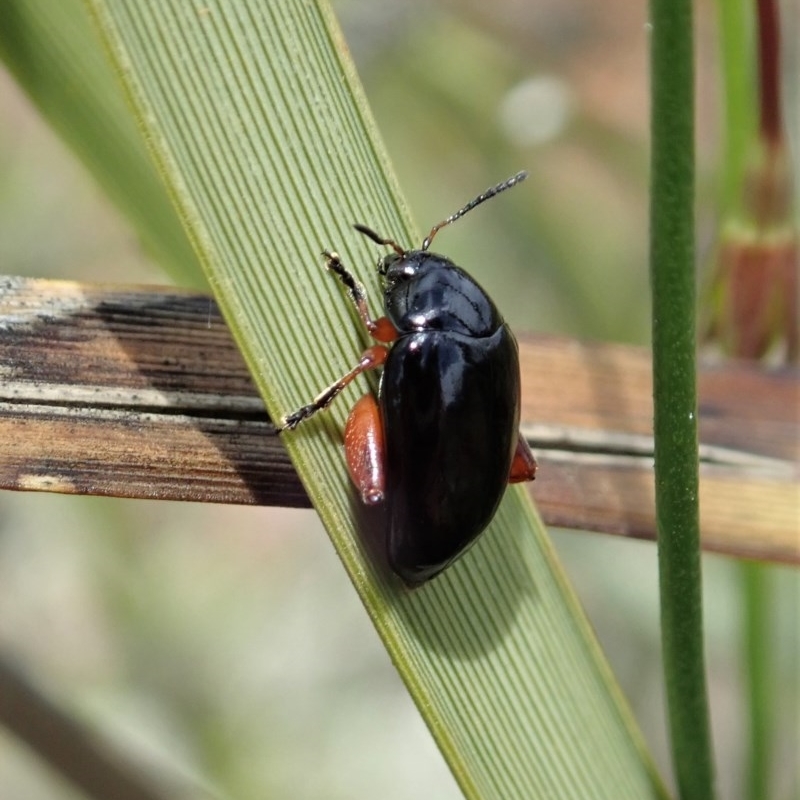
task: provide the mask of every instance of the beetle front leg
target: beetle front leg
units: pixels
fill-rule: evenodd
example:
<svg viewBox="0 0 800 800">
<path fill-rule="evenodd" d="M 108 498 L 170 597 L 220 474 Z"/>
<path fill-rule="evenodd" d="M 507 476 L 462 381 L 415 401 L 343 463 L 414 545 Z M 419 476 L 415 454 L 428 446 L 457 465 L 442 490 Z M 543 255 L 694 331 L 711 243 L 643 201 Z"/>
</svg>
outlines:
<svg viewBox="0 0 800 800">
<path fill-rule="evenodd" d="M 385 362 L 388 355 L 388 348 L 382 345 L 375 345 L 364 351 L 358 364 L 341 378 L 321 392 L 312 402 L 283 417 L 277 431 L 292 430 L 300 423 L 327 407 L 344 388 L 361 373 L 382 366 Z"/>
<path fill-rule="evenodd" d="M 510 471 L 509 479 L 509 483 L 516 483 L 534 480 L 537 468 L 537 463 L 531 450 L 522 434 L 519 434 L 517 445 Z"/>
<path fill-rule="evenodd" d="M 345 451 L 349 473 L 353 483 L 358 490 L 363 503 L 373 505 L 383 501 L 386 489 L 385 470 L 385 439 L 382 419 L 378 405 L 372 394 L 365 394 L 354 406 L 348 418 L 344 435 Z"/>
<path fill-rule="evenodd" d="M 347 269 L 343 264 L 340 257 L 337 253 L 329 251 L 322 251 L 326 261 L 326 268 L 333 272 L 347 290 L 349 298 L 356 308 L 360 318 L 372 337 L 381 342 L 393 342 L 397 337 L 397 330 L 386 316 L 376 319 L 372 318 L 368 310 L 366 289 Z"/>
</svg>

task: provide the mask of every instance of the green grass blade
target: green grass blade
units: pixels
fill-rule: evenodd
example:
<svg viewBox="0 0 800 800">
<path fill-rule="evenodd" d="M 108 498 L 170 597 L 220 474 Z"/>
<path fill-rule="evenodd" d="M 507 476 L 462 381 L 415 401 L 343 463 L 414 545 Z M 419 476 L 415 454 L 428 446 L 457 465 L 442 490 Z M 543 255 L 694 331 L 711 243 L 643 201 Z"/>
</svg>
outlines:
<svg viewBox="0 0 800 800">
<path fill-rule="evenodd" d="M 86 165 L 107 194 L 133 224 L 153 258 L 177 280 L 186 285 L 203 286 L 202 270 L 148 153 L 119 85 L 101 49 L 82 0 L 4 0 L 0 5 L 0 57 L 45 118 Z"/>
<path fill-rule="evenodd" d="M 651 66 L 652 82 L 651 273 L 652 277 L 655 465 L 663 653 L 673 759 L 681 798 L 703 800 L 713 798 L 713 772 L 704 666 L 699 522 L 695 332 L 693 90 L 692 0 L 651 0 L 652 41 Z"/>
<path fill-rule="evenodd" d="M 376 295 L 375 248 L 348 227 L 357 220 L 408 243 L 421 241 L 408 219 L 336 24 L 325 4 L 288 2 L 165 3 L 160 0 L 89 0 L 102 34 L 212 285 L 271 413 L 276 417 L 304 402 L 355 362 L 357 328 L 335 281 L 324 273 L 319 252 L 333 246 Z M 341 450 L 341 424 L 356 391 L 285 440 L 343 562 L 389 652 L 468 798 L 644 798 L 665 796 L 634 725 L 522 488 L 509 491 L 495 522 L 473 550 L 442 577 L 412 593 L 402 587 L 381 566 L 379 520 L 357 507 L 348 483 Z"/>
</svg>

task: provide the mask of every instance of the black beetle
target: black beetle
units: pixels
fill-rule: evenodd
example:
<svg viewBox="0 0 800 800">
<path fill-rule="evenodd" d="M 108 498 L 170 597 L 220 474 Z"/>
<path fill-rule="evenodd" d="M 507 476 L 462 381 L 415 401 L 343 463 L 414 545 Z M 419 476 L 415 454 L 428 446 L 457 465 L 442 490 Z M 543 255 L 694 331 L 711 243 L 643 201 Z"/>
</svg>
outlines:
<svg viewBox="0 0 800 800">
<path fill-rule="evenodd" d="M 432 228 L 419 250 L 406 250 L 361 224 L 354 227 L 377 244 L 390 246 L 394 251 L 380 260 L 377 267 L 383 281 L 385 317 L 373 320 L 368 311 L 365 289 L 344 267 L 338 254 L 325 251 L 326 266 L 341 280 L 370 334 L 381 343 L 367 349 L 356 366 L 307 405 L 284 417 L 281 430 L 289 429 L 326 407 L 358 374 L 383 365 L 378 404 L 370 393 L 360 399 L 350 413 L 345 430 L 345 449 L 350 475 L 366 504 L 388 501 L 388 556 L 391 567 L 408 585 L 422 584 L 443 570 L 465 551 L 491 521 L 508 483 L 535 479 L 536 461 L 518 430 L 520 407 L 520 380 L 517 342 L 489 296 L 468 274 L 449 259 L 427 250 L 437 232 L 481 203 L 523 180 L 528 173 L 522 172 L 488 190 Z"/>
</svg>

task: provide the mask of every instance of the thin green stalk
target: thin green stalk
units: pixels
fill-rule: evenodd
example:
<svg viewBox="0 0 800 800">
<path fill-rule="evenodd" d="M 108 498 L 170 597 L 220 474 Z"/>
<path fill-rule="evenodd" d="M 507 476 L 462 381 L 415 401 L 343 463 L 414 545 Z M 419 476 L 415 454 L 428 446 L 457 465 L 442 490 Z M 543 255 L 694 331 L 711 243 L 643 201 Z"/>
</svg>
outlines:
<svg viewBox="0 0 800 800">
<path fill-rule="evenodd" d="M 747 790 L 746 797 L 756 800 L 769 796 L 772 700 L 769 677 L 772 672 L 772 645 L 769 633 L 770 623 L 771 577 L 763 564 L 745 563 L 740 566 L 743 601 L 743 662 L 746 666 L 746 698 L 749 711 L 749 749 L 745 779 Z"/>
<path fill-rule="evenodd" d="M 721 165 L 724 193 L 720 207 L 722 219 L 727 222 L 736 215 L 748 217 L 747 200 L 752 194 L 752 179 L 747 181 L 746 168 L 752 163 L 758 140 L 777 149 L 783 140 L 783 129 L 780 86 L 780 21 L 777 4 L 772 0 L 760 0 L 756 2 L 719 0 L 717 4 L 719 21 L 722 88 L 726 111 L 724 122 L 724 158 Z M 771 689 L 775 674 L 774 649 L 770 634 L 772 594 L 772 576 L 765 564 L 743 563 L 739 569 L 741 604 L 742 675 L 748 750 L 743 759 L 743 784 L 746 788 L 746 797 L 755 800 L 769 796 L 773 744 L 774 698 Z M 734 279 L 726 270 L 719 270 L 719 281 L 733 283 Z M 728 354 L 741 358 L 754 354 L 735 349 Z M 752 323 L 752 319 L 740 320 L 745 326 Z M 767 281 L 769 272 L 762 270 Z"/>
<path fill-rule="evenodd" d="M 662 641 L 671 743 L 679 796 L 684 799 L 709 800 L 713 795 L 713 773 L 704 666 L 698 488 L 695 338 L 694 198 L 692 8 L 690 0 L 651 0 L 652 41 L 651 62 L 652 83 L 651 262 L 653 329 L 655 468 L 661 602 Z"/>
<path fill-rule="evenodd" d="M 741 210 L 741 186 L 748 160 L 751 156 L 756 129 L 755 78 L 755 60 L 753 28 L 754 5 L 748 0 L 717 0 L 717 18 L 719 33 L 720 77 L 724 118 L 720 166 L 721 196 L 720 211 L 726 216 Z"/>
</svg>

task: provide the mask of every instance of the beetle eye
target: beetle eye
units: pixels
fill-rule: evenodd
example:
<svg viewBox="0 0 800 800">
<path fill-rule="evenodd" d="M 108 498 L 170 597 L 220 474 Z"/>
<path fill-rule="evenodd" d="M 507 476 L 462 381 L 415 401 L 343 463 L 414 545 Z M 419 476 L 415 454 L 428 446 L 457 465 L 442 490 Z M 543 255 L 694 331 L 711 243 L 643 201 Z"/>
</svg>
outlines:
<svg viewBox="0 0 800 800">
<path fill-rule="evenodd" d="M 380 259 L 379 260 L 377 266 L 378 272 L 382 277 L 386 277 L 388 271 L 395 262 L 399 260 L 400 256 L 396 254 L 392 253 Z"/>
</svg>

